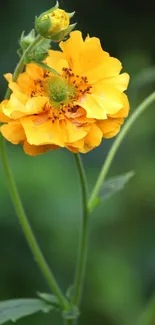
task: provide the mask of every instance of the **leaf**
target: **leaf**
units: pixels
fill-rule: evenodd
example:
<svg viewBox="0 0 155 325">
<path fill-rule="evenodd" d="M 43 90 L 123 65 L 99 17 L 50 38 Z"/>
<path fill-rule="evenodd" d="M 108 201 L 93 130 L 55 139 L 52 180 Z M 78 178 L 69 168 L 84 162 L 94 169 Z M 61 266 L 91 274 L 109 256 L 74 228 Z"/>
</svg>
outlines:
<svg viewBox="0 0 155 325">
<path fill-rule="evenodd" d="M 48 304 L 40 299 L 15 299 L 11 300 L 8 300 L 0 302 L 0 325 L 3 324 L 8 321 L 12 321 L 14 322 L 19 319 L 26 316 L 33 314 L 40 311 L 47 313 L 51 311 L 53 309 L 51 305 Z"/>
<path fill-rule="evenodd" d="M 104 182 L 103 187 L 102 187 L 99 195 L 98 202 L 96 203 L 100 203 L 100 201 L 103 201 L 109 198 L 116 193 L 124 188 L 127 183 L 135 174 L 133 171 L 131 171 L 122 175 L 116 176 Z"/>
<path fill-rule="evenodd" d="M 58 298 L 54 295 L 47 293 L 43 293 L 37 292 L 38 297 L 47 303 L 52 305 L 55 309 L 60 310 L 61 308 L 60 302 L 59 302 Z"/>
</svg>

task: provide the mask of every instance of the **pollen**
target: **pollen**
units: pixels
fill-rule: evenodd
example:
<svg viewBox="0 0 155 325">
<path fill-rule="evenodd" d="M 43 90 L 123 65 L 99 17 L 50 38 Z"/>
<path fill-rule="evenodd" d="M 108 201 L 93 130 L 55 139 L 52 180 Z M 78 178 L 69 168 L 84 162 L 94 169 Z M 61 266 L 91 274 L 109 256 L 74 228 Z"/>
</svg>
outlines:
<svg viewBox="0 0 155 325">
<path fill-rule="evenodd" d="M 63 68 L 63 77 L 67 80 L 69 84 L 71 84 L 75 87 L 76 91 L 76 100 L 80 98 L 80 97 L 86 93 L 91 93 L 92 86 L 88 82 L 88 80 L 86 76 L 81 76 L 73 73 L 72 69 L 70 68 Z"/>
</svg>

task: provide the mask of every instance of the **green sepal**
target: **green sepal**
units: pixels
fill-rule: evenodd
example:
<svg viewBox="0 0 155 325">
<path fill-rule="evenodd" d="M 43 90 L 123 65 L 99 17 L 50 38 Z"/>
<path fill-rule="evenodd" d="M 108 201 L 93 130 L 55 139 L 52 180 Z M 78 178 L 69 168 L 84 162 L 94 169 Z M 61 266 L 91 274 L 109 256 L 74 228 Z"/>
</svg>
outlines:
<svg viewBox="0 0 155 325">
<path fill-rule="evenodd" d="M 43 17 L 45 16 L 43 15 L 48 15 L 49 14 L 58 8 L 59 8 L 59 3 L 60 2 L 56 1 L 56 5 L 50 9 L 42 13 L 38 18 L 41 19 Z"/>
<path fill-rule="evenodd" d="M 47 38 L 54 42 L 59 42 L 65 39 L 65 38 L 75 27 L 77 23 L 76 23 L 69 25 L 68 28 L 67 28 L 63 30 L 58 33 L 54 34 L 50 35 L 52 34 L 49 34 L 45 37 Z"/>
<path fill-rule="evenodd" d="M 71 18 L 75 15 L 75 11 L 70 13 L 67 12 L 68 16 Z"/>
<path fill-rule="evenodd" d="M 47 18 L 41 20 L 41 19 L 36 17 L 35 20 L 35 26 L 36 30 L 38 33 L 39 34 L 44 37 L 46 37 L 47 34 L 51 26 L 51 19 L 49 17 L 45 17 Z"/>
<path fill-rule="evenodd" d="M 36 30 L 32 29 L 29 34 L 28 33 L 25 37 L 25 31 L 22 32 L 19 42 L 21 48 L 23 52 L 25 51 L 32 42 L 34 42 L 35 38 L 35 31 Z"/>
</svg>

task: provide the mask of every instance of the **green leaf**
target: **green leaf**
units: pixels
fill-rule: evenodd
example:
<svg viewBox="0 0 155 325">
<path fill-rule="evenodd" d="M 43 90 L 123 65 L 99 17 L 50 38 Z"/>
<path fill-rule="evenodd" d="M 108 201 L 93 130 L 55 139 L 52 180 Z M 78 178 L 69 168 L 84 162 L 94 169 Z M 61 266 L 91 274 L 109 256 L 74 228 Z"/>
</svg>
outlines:
<svg viewBox="0 0 155 325">
<path fill-rule="evenodd" d="M 116 176 L 104 182 L 103 187 L 102 187 L 99 195 L 98 202 L 96 202 L 96 205 L 102 201 L 103 201 L 109 198 L 115 194 L 119 191 L 123 189 L 127 183 L 135 174 L 133 171 L 131 171 L 122 175 Z"/>
<path fill-rule="evenodd" d="M 51 305 L 47 304 L 46 302 L 39 299 L 14 299 L 12 300 L 8 300 L 0 302 L 0 325 L 3 324 L 8 321 L 12 321 L 14 322 L 19 319 L 26 316 L 33 314 L 40 311 L 47 313 L 51 311 L 53 309 Z"/>
<path fill-rule="evenodd" d="M 58 298 L 54 295 L 47 293 L 43 293 L 37 292 L 38 297 L 47 303 L 52 305 L 55 309 L 60 310 L 61 308 L 60 302 L 59 302 Z"/>
</svg>

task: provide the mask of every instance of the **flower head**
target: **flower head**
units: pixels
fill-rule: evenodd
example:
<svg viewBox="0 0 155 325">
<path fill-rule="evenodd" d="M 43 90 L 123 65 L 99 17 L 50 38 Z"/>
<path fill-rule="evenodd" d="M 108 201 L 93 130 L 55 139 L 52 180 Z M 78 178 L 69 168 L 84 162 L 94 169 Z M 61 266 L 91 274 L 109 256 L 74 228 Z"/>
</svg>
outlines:
<svg viewBox="0 0 155 325">
<path fill-rule="evenodd" d="M 114 136 L 118 133 L 123 122 L 129 111 L 129 105 L 127 97 L 124 93 L 128 85 L 129 77 L 127 73 L 120 74 L 122 67 L 120 61 L 112 57 L 102 49 L 99 39 L 87 37 L 84 41 L 80 31 L 75 31 L 70 34 L 70 38 L 66 41 L 59 44 L 62 51 L 50 50 L 48 56 L 44 62 L 48 66 L 56 70 L 57 74 L 46 70 L 31 63 L 26 66 L 25 72 L 21 73 L 17 82 L 13 82 L 10 73 L 5 76 L 9 82 L 9 86 L 12 91 L 10 100 L 2 102 L 0 108 L 0 120 L 5 123 L 1 126 L 0 130 L 6 139 L 14 144 L 22 143 L 24 147 L 25 152 L 31 155 L 36 155 L 51 149 L 55 149 L 61 147 L 65 147 L 74 152 L 80 152 L 85 153 L 100 145 L 102 138 L 110 138 Z"/>
</svg>

